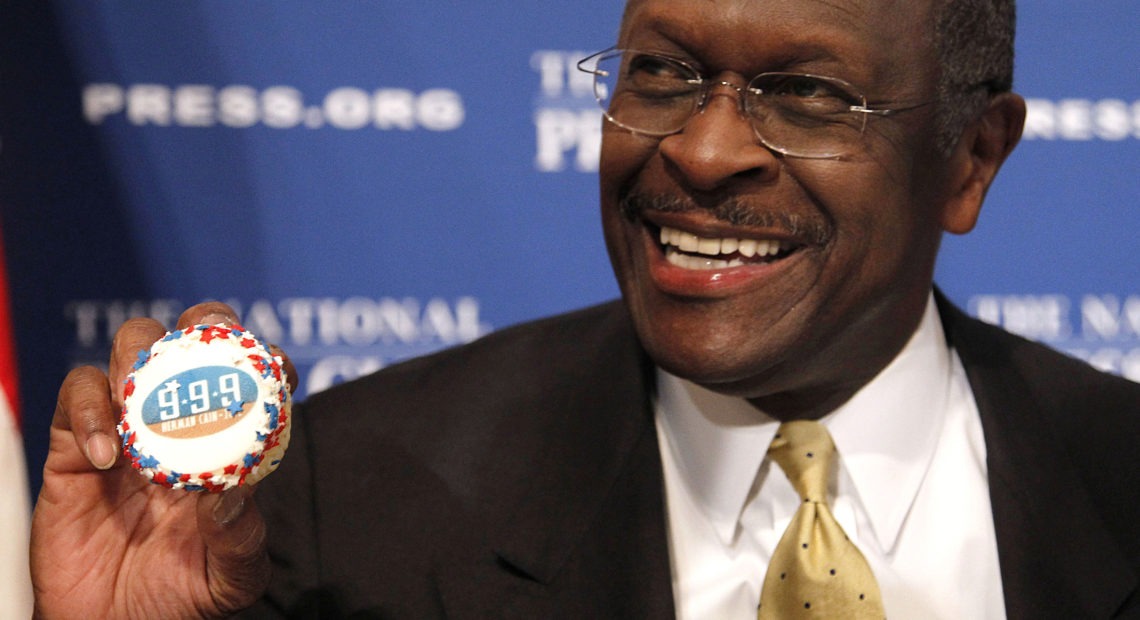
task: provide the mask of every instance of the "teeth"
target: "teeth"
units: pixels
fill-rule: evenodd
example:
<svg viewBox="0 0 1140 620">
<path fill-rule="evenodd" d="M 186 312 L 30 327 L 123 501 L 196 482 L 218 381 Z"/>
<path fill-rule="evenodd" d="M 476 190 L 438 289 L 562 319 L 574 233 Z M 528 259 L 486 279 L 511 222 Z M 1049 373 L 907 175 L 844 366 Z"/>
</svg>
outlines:
<svg viewBox="0 0 1140 620">
<path fill-rule="evenodd" d="M 716 259 L 685 254 L 670 246 L 666 252 L 666 257 L 667 261 L 674 265 L 687 269 L 700 270 L 705 270 L 722 269 L 741 266 L 745 263 L 739 258 L 735 258 L 731 260 Z"/>
<path fill-rule="evenodd" d="M 721 252 L 721 246 L 722 244 L 720 239 L 716 239 L 700 238 L 698 244 L 697 252 L 704 255 L 715 256 L 719 255 Z"/>
<path fill-rule="evenodd" d="M 696 235 L 685 232 L 679 232 L 678 238 L 676 242 L 670 242 L 675 245 L 685 252 L 696 252 L 699 248 L 700 240 Z"/>
<path fill-rule="evenodd" d="M 758 242 L 756 240 L 748 239 L 744 239 L 739 242 L 738 250 L 744 257 L 750 258 L 756 255 L 758 246 Z"/>
<path fill-rule="evenodd" d="M 660 243 L 666 247 L 668 259 L 673 264 L 692 269 L 716 269 L 744 264 L 740 257 L 746 258 L 774 256 L 793 247 L 790 243 L 771 239 L 765 240 L 729 238 L 703 238 L 691 233 L 667 227 L 661 227 L 659 237 Z M 729 260 L 710 258 L 724 255 L 731 255 L 738 252 L 740 256 Z M 692 256 L 697 253 L 702 256 Z"/>
</svg>

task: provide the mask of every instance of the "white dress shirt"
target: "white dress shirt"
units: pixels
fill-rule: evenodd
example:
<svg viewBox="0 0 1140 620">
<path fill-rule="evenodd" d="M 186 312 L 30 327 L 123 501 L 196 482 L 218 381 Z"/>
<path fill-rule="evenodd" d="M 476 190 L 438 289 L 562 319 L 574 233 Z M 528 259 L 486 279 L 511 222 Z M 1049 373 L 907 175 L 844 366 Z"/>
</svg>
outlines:
<svg viewBox="0 0 1140 620">
<path fill-rule="evenodd" d="M 986 476 L 985 447 L 978 411 L 958 356 L 948 348 L 932 297 L 919 328 L 895 360 L 849 401 L 822 419 L 838 448 L 839 475 L 832 488 L 831 505 L 837 521 L 864 554 L 879 583 L 888 619 L 998 619 L 1005 618 L 996 544 Z M 764 457 L 779 423 L 740 399 L 717 394 L 659 370 L 656 418 L 665 476 L 673 579 L 678 619 L 754 619 L 767 563 L 801 501 L 780 468 Z"/>
</svg>

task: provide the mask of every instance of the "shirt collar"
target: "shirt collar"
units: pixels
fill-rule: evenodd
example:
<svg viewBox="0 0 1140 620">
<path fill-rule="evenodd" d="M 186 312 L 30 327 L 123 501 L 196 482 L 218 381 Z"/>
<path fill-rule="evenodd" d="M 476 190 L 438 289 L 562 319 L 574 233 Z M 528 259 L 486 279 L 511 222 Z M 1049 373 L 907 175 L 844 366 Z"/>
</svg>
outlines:
<svg viewBox="0 0 1140 620">
<path fill-rule="evenodd" d="M 883 371 L 844 404 L 821 420 L 829 428 L 840 455 L 840 465 L 852 481 L 857 502 L 863 507 L 883 549 L 892 549 L 931 461 L 945 412 L 952 370 L 951 357 L 932 295 L 919 326 L 901 352 Z M 658 369 L 657 414 L 674 460 L 691 492 L 724 542 L 731 539 L 779 421 L 755 409 L 744 399 L 718 394 Z"/>
<path fill-rule="evenodd" d="M 900 354 L 873 380 L 824 420 L 837 447 L 842 465 L 854 484 L 856 497 L 866 512 L 882 549 L 889 552 L 894 546 L 933 457 L 947 409 L 953 370 L 952 358 L 932 296 L 920 325 Z"/>
<path fill-rule="evenodd" d="M 743 399 L 719 394 L 658 369 L 657 416 L 675 464 L 694 499 L 724 542 L 732 540 L 738 520 L 779 423 L 756 409 Z"/>
</svg>

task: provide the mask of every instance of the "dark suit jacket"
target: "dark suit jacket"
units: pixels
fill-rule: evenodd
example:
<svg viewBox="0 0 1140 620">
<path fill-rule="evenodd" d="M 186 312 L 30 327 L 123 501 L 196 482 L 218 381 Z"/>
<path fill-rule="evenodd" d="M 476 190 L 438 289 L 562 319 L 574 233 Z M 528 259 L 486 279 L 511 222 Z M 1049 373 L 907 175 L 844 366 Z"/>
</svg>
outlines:
<svg viewBox="0 0 1140 620">
<path fill-rule="evenodd" d="M 276 580 L 254 616 L 517 618 L 669 618 L 674 617 L 661 468 L 651 409 L 653 367 L 637 343 L 623 305 L 613 303 L 497 332 L 470 345 L 404 363 L 314 396 L 296 412 L 292 445 L 280 471 L 263 482 L 257 498 L 269 521 Z M 1007 610 L 1011 618 L 1105 618 L 1139 612 L 1140 557 L 1140 385 L 1098 373 L 1076 361 L 973 320 L 940 299 L 946 333 L 964 362 L 980 410 L 987 444 L 990 487 Z"/>
</svg>

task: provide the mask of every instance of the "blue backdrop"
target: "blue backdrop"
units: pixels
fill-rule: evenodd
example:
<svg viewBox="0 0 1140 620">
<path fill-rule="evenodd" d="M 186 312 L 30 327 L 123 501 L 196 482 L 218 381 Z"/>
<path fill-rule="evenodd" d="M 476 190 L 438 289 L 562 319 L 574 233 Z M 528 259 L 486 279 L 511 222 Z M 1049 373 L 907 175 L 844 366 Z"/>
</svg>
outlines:
<svg viewBox="0 0 1140 620">
<path fill-rule="evenodd" d="M 233 302 L 249 328 L 286 347 L 301 370 L 305 393 L 410 356 L 466 341 L 495 328 L 615 296 L 595 211 L 599 116 L 575 60 L 613 43 L 622 4 L 616 0 L 510 2 L 328 1 L 0 0 L 0 202 L 21 366 L 27 452 L 36 488 L 58 381 L 76 363 L 104 363 L 113 330 L 128 316 L 148 314 L 172 323 L 183 308 L 207 297 Z M 968 237 L 947 239 L 938 279 L 950 296 L 975 314 L 1140 380 L 1140 263 L 1137 258 L 1140 143 L 1140 6 L 1133 0 L 1080 3 L 1034 0 L 1020 6 L 1017 88 L 1031 103 L 1025 139 L 992 190 L 979 229 Z"/>
</svg>

